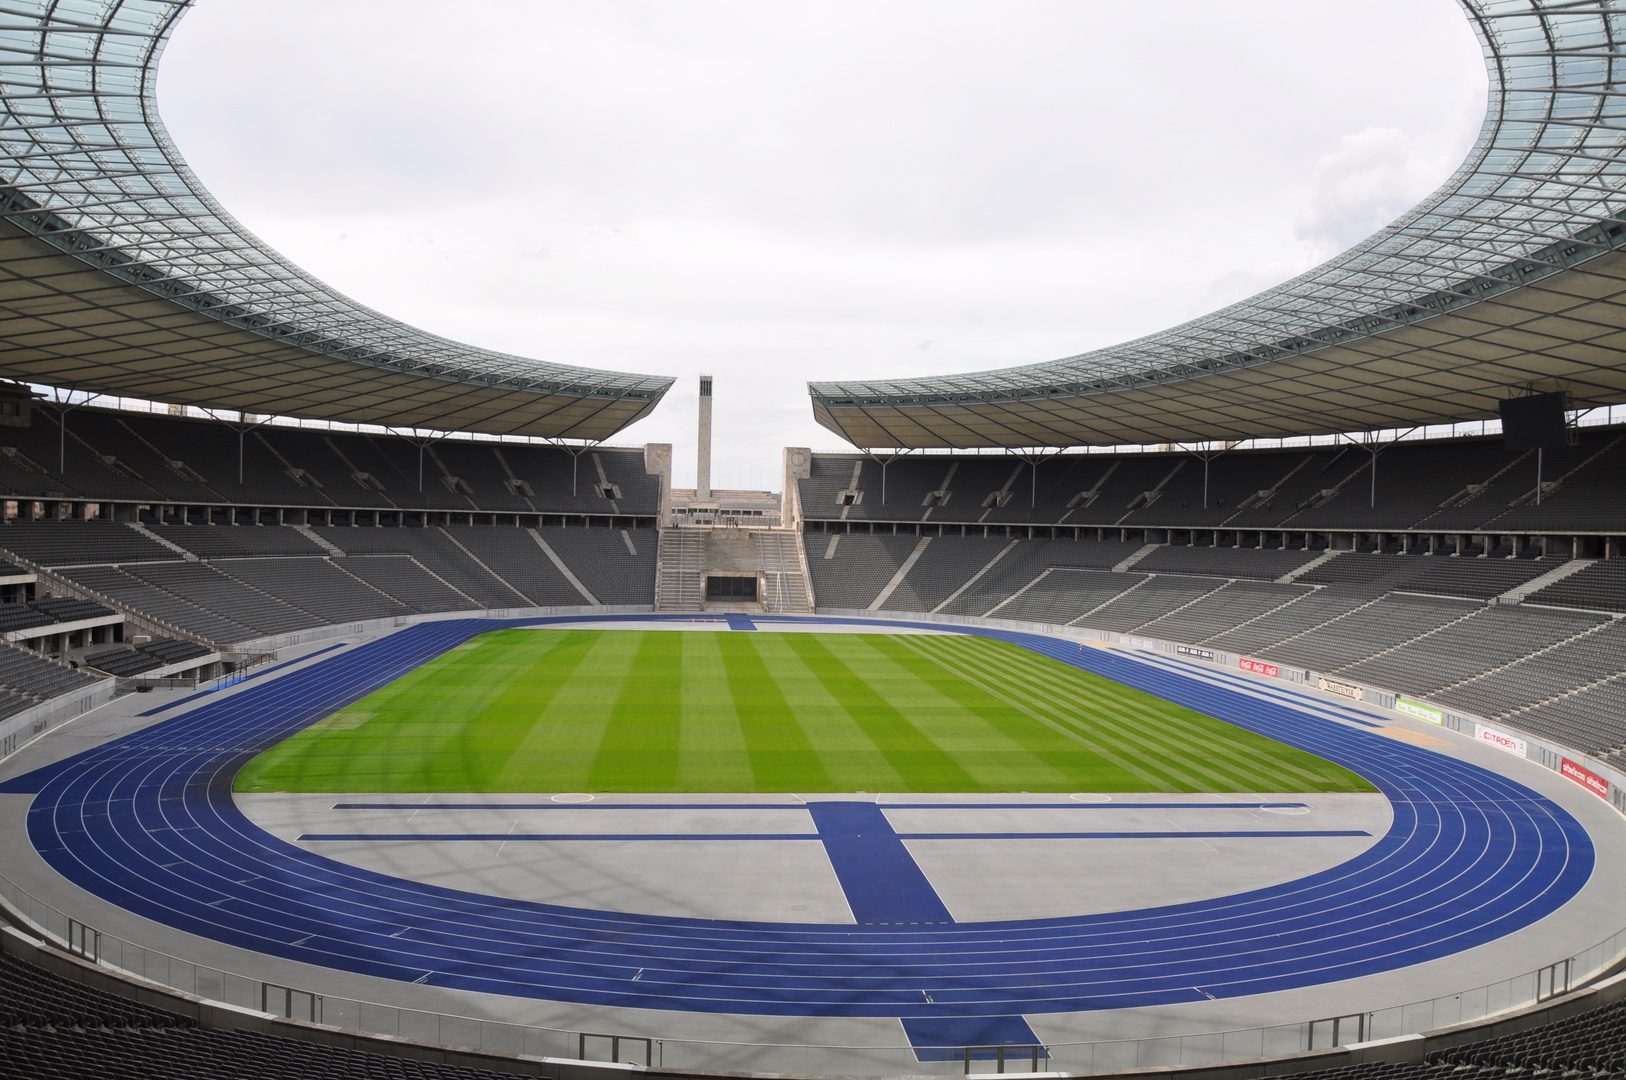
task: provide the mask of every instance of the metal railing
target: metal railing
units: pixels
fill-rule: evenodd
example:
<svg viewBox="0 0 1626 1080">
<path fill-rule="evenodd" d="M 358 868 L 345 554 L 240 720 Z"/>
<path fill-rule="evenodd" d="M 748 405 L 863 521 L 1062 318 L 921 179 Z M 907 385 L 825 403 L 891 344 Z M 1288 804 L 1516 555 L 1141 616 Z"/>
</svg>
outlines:
<svg viewBox="0 0 1626 1080">
<path fill-rule="evenodd" d="M 807 1045 L 675 1039 L 551 1028 L 406 1008 L 315 992 L 189 961 L 84 924 L 0 875 L 0 899 L 23 925 L 74 956 L 181 993 L 295 1020 L 497 1054 L 620 1061 L 625 1047 L 643 1050 L 643 1065 L 680 1070 L 828 1073 L 852 1075 L 959 1074 L 992 1053 L 1001 1072 L 1021 1065 L 1086 1074 L 1180 1065 L 1205 1065 L 1276 1056 L 1422 1032 L 1483 1019 L 1542 1002 L 1591 983 L 1626 958 L 1626 927 L 1579 953 L 1515 977 L 1450 994 L 1366 1012 L 1290 1024 L 1163 1037 L 1021 1046 L 920 1048 L 923 1062 L 908 1045 Z"/>
</svg>

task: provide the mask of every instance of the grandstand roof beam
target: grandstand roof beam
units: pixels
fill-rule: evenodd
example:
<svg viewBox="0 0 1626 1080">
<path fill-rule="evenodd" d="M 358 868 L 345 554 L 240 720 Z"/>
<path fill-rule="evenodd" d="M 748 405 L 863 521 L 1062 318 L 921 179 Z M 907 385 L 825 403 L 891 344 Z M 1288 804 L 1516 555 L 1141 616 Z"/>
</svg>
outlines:
<svg viewBox="0 0 1626 1080">
<path fill-rule="evenodd" d="M 191 172 L 167 135 L 155 107 L 156 67 L 169 34 L 189 0 L 127 0 L 88 7 L 20 0 L 0 10 L 0 25 L 14 45 L 0 52 L 0 376 L 192 405 L 348 422 L 527 435 L 604 439 L 653 410 L 674 380 L 583 368 L 491 352 L 436 337 L 365 308 L 293 266 L 225 213 Z"/>
</svg>

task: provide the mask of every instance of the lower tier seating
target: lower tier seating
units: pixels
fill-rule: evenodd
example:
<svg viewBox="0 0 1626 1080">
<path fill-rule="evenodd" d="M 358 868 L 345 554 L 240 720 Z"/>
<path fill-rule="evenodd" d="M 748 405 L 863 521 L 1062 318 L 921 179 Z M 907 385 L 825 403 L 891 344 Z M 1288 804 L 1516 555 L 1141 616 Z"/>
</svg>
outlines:
<svg viewBox="0 0 1626 1080">
<path fill-rule="evenodd" d="M 414 614 L 506 608 L 580 606 L 588 603 L 544 549 L 535 530 L 510 526 L 398 527 L 326 527 L 315 531 L 331 546 L 326 549 L 292 526 L 170 526 L 163 529 L 164 540 L 197 554 L 195 559 L 155 545 L 129 526 L 96 522 L 46 522 L 4 526 L 19 549 L 52 556 L 67 579 L 148 616 L 220 644 L 234 644 L 325 625 Z M 548 547 L 603 604 L 651 604 L 659 540 L 654 530 L 554 527 L 546 530 Z M 61 598 L 42 602 L 0 604 L 0 632 L 46 626 L 53 622 L 111 612 L 95 602 Z M 128 670 L 136 661 L 127 657 L 108 657 Z M 71 547 L 74 537 L 86 541 L 82 550 Z"/>
<path fill-rule="evenodd" d="M 1626 559 L 1600 561 L 1519 602 L 1486 603 L 1564 564 L 1559 561 L 1348 552 L 1333 556 L 1287 583 L 1266 580 L 1310 564 L 1318 554 L 1250 549 L 1152 548 L 1107 542 L 940 536 L 927 539 L 907 534 L 810 534 L 803 538 L 820 608 L 867 608 L 893 583 L 882 610 L 927 611 L 1112 630 L 1220 650 L 1349 679 L 1497 720 L 1589 753 L 1626 755 L 1626 621 L 1609 618 L 1616 581 L 1626 590 Z M 918 552 L 914 565 L 894 584 L 908 558 Z M 1230 579 L 1210 572 L 1235 569 Z"/>
<path fill-rule="evenodd" d="M 494 1080 L 511 1075 L 336 1047 L 253 1032 L 204 1030 L 192 1018 L 85 986 L 14 958 L 0 956 L 0 1074 L 44 1080 L 149 1080 L 154 1077 L 197 1080 L 344 1078 L 395 1080 Z"/>
</svg>

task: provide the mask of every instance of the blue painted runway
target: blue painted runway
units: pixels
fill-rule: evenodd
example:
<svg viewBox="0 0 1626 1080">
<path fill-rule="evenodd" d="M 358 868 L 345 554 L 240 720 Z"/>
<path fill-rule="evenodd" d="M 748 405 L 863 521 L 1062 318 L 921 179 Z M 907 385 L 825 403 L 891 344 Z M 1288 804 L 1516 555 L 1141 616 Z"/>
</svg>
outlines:
<svg viewBox="0 0 1626 1080">
<path fill-rule="evenodd" d="M 269 835 L 241 814 L 230 796 L 234 775 L 254 755 L 475 635 L 508 626 L 587 621 L 469 620 L 418 624 L 8 782 L 0 790 L 37 793 L 28 818 L 31 842 L 52 867 L 83 889 L 143 916 L 187 932 L 279 957 L 369 975 L 460 989 L 608 1006 L 780 1015 L 901 1017 L 911 1032 L 957 1031 L 947 1017 L 985 1016 L 990 1039 L 1022 1014 L 1144 1006 L 1273 992 L 1378 973 L 1447 956 L 1527 927 L 1573 898 L 1593 872 L 1594 848 L 1582 826 L 1553 801 L 1501 775 L 1330 718 L 1284 699 L 1264 699 L 1116 651 L 1077 648 L 1077 642 L 984 628 L 964 632 L 1006 640 L 1327 758 L 1368 778 L 1393 804 L 1392 829 L 1364 853 L 1341 865 L 1299 880 L 1221 898 L 1149 909 L 1045 920 L 932 925 L 930 902 L 906 881 L 895 905 L 923 926 L 744 923 L 602 912 L 495 898 L 388 877 L 313 854 Z M 864 822 L 829 822 L 864 841 Z M 605 617 L 648 623 L 658 615 Z"/>
</svg>

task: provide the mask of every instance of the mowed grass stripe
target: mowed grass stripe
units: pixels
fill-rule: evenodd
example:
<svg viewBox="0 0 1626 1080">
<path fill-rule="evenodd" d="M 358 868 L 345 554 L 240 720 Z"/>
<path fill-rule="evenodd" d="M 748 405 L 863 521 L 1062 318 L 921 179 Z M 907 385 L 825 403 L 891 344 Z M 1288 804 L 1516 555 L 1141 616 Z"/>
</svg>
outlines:
<svg viewBox="0 0 1626 1080">
<path fill-rule="evenodd" d="M 629 771 L 648 777 L 651 791 L 671 791 L 677 774 L 682 733 L 681 679 L 672 676 L 682 670 L 683 633 L 640 631 L 638 643 L 599 743 L 597 754 L 588 777 L 588 786 L 596 790 L 615 790 Z"/>
<path fill-rule="evenodd" d="M 820 634 L 787 634 L 787 644 L 869 737 L 880 753 L 901 776 L 917 778 L 929 785 L 928 790 L 976 792 L 982 788 L 960 764 L 917 727 L 886 698 L 831 651 Z"/>
<path fill-rule="evenodd" d="M 964 638 L 918 636 L 910 644 L 939 655 L 940 661 L 989 677 L 1002 673 L 1010 696 L 1055 719 L 1097 736 L 1108 733 L 1123 745 L 1139 748 L 1144 766 L 1176 779 L 1182 790 L 1247 789 L 1263 774 L 1286 773 L 1277 790 L 1322 790 L 1327 783 L 1346 783 L 1351 774 L 1335 765 L 1184 708 L 1134 691 L 1096 675 L 1063 665 L 1009 643 L 997 655 L 961 648 Z M 1220 752 L 1195 758 L 1182 744 L 1213 747 Z M 1155 723 L 1148 723 L 1148 712 L 1155 713 Z"/>
<path fill-rule="evenodd" d="M 923 728 L 938 748 L 958 761 L 978 785 L 975 790 L 998 791 L 1056 785 L 1082 770 L 1098 769 L 1103 763 L 1099 758 L 1080 760 L 1076 755 L 1089 755 L 1088 749 L 1068 733 L 1032 724 L 1030 719 L 960 680 L 962 689 L 921 677 L 921 673 L 899 663 L 897 654 L 880 646 L 890 636 L 863 634 L 828 639 L 827 647 L 842 658 L 854 673 L 887 694 Z M 1030 745 L 1011 737 L 1013 726 L 1031 734 Z M 1073 757 L 1058 768 L 1047 756 Z"/>
<path fill-rule="evenodd" d="M 1283 745 L 1227 724 L 1221 724 L 1188 709 L 1155 699 L 1150 699 L 1164 711 L 1171 733 L 1194 739 L 1205 739 L 1224 744 L 1227 753 L 1207 759 L 1206 766 L 1237 782 L 1250 770 L 1270 770 L 1284 772 L 1288 778 L 1313 789 L 1331 776 L 1342 776 L 1346 771 L 1321 759 L 1302 754 L 1287 754 Z M 1072 677 L 1121 702 L 1128 689 L 1092 673 L 1071 669 Z M 1013 647 L 1012 652 L 1041 661 L 1047 659 Z M 1299 790 L 1296 785 L 1281 790 Z"/>
<path fill-rule="evenodd" d="M 946 668 L 970 674 L 999 688 L 990 691 L 1038 721 L 1067 730 L 1091 746 L 1112 747 L 1101 751 L 1118 767 L 1145 780 L 1148 790 L 1181 791 L 1203 791 L 1223 782 L 1189 756 L 1170 758 L 1158 742 L 1147 738 L 1141 726 L 1119 719 L 1129 701 L 1086 684 L 1064 684 L 1052 687 L 1021 683 L 1019 665 L 998 662 L 1008 657 L 985 657 L 974 654 L 955 654 L 940 661 Z"/>
<path fill-rule="evenodd" d="M 836 783 L 836 790 L 877 791 L 911 790 L 910 780 L 898 773 L 877 747 L 871 737 L 789 645 L 790 634 L 752 633 L 750 642 L 781 691 L 825 769 Z"/>
<path fill-rule="evenodd" d="M 717 635 L 716 642 L 726 672 L 739 730 L 749 755 L 754 791 L 832 790 L 833 781 L 757 648 L 753 633 Z"/>
<path fill-rule="evenodd" d="M 458 648 L 254 759 L 237 777 L 237 791 L 396 791 L 483 790 L 495 783 L 513 739 L 525 739 L 533 718 L 514 714 L 519 701 L 535 699 L 543 703 L 599 640 L 599 631 L 568 638 L 558 634 L 527 640 L 522 632 L 498 631 Z M 345 753 L 333 753 L 334 736 L 342 731 Z M 470 715 L 485 717 L 477 734 L 470 731 Z M 381 715 L 400 719 L 382 725 L 370 722 Z"/>
<path fill-rule="evenodd" d="M 1178 763 L 1201 774 L 1196 791 L 1217 785 L 1244 786 L 1261 771 L 1281 771 L 1284 766 L 1297 775 L 1288 786 L 1276 790 L 1298 790 L 1302 783 L 1317 791 L 1330 775 L 1341 776 L 1345 770 L 1304 754 L 1296 758 L 1317 764 L 1321 768 L 1296 768 L 1275 751 L 1288 748 L 1174 705 L 1144 696 L 1094 674 L 1069 668 L 1064 679 L 1041 680 L 1045 658 L 1010 645 L 1014 667 L 1032 674 L 1037 682 L 1017 682 L 1015 693 L 1034 701 L 1060 702 L 1063 711 L 1074 714 L 1068 722 L 1079 723 L 1075 702 L 1090 704 L 1088 726 L 1114 728 L 1119 739 L 1140 747 L 1149 762 Z M 1219 747 L 1225 752 L 1194 760 L 1187 753 L 1170 751 L 1170 746 L 1182 740 Z M 1159 723 L 1148 726 L 1138 714 L 1147 707 L 1156 710 Z M 958 662 L 974 662 L 967 656 Z"/>
<path fill-rule="evenodd" d="M 756 774 L 720 646 L 730 635 L 685 632 L 683 636 L 682 703 L 682 737 L 680 742 L 678 777 L 702 775 L 710 776 L 717 790 L 757 791 Z"/>
<path fill-rule="evenodd" d="M 778 792 L 1370 791 L 1361 779 L 1326 761 L 1008 643 L 966 636 L 510 629 L 480 636 L 256 758 L 238 777 L 237 790 L 364 792 Z"/>
<path fill-rule="evenodd" d="M 1062 780 L 1083 770 L 1100 771 L 1109 764 L 1147 781 L 1157 791 L 1165 788 L 1151 776 L 1135 768 L 1132 763 L 1073 733 L 1031 723 L 1035 715 L 994 694 L 977 681 L 967 680 L 961 671 L 915 647 L 915 643 L 902 636 L 861 635 L 864 644 L 882 654 L 953 702 L 983 719 L 1033 759 L 1014 779 L 1020 783 Z"/>
</svg>

